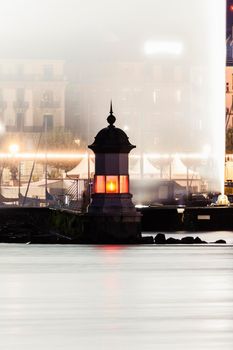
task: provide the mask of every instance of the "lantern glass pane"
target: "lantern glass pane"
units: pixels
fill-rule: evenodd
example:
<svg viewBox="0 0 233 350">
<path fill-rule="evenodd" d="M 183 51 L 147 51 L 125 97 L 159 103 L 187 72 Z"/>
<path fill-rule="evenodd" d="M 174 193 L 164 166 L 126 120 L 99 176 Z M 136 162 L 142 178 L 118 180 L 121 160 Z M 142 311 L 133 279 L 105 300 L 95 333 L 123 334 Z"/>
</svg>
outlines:
<svg viewBox="0 0 233 350">
<path fill-rule="evenodd" d="M 105 176 L 95 176 L 95 185 L 94 192 L 97 193 L 105 193 Z"/>
<path fill-rule="evenodd" d="M 128 193 L 129 191 L 129 179 L 128 175 L 123 175 L 125 176 L 120 176 L 120 193 Z"/>
<path fill-rule="evenodd" d="M 106 176 L 106 193 L 119 193 L 119 187 L 118 180 L 118 176 Z"/>
</svg>

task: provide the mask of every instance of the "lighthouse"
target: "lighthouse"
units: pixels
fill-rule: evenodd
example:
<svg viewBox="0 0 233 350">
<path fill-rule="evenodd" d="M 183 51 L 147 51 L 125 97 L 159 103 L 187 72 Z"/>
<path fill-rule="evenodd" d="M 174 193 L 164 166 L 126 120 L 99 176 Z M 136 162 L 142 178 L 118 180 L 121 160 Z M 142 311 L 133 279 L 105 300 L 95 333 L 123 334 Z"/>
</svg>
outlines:
<svg viewBox="0 0 233 350">
<path fill-rule="evenodd" d="M 140 228 L 141 216 L 136 210 L 132 200 L 132 195 L 130 191 L 129 164 L 129 152 L 136 147 L 130 143 L 127 135 L 122 129 L 115 127 L 116 117 L 113 115 L 112 102 L 110 108 L 110 113 L 107 119 L 108 126 L 99 131 L 92 144 L 88 146 L 95 153 L 95 170 L 93 190 L 90 203 L 86 217 L 85 231 L 91 241 L 98 243 L 126 243 L 135 242 L 140 239 L 141 235 Z"/>
</svg>

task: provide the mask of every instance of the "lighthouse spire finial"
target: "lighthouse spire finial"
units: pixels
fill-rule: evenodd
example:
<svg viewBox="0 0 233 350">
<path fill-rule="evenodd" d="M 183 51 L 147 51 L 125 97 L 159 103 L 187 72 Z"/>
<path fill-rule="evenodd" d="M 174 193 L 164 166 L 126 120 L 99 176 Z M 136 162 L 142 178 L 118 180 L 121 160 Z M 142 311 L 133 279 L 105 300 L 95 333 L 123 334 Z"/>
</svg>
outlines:
<svg viewBox="0 0 233 350">
<path fill-rule="evenodd" d="M 110 106 L 110 114 L 112 115 L 113 114 L 112 101 L 111 99 Z"/>
<path fill-rule="evenodd" d="M 113 124 L 115 123 L 116 119 L 114 115 L 113 114 L 112 101 L 111 99 L 110 106 L 110 113 L 107 119 L 108 123 L 110 124 L 109 127 L 115 127 Z"/>
</svg>

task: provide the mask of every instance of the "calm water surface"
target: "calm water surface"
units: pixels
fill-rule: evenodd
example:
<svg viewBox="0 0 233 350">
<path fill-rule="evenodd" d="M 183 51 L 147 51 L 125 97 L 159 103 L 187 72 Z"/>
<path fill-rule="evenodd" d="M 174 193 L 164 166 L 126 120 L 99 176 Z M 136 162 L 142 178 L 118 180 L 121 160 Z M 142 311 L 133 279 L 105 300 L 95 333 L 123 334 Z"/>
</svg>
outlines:
<svg viewBox="0 0 233 350">
<path fill-rule="evenodd" d="M 10 245 L 0 244 L 0 350 L 7 350 L 66 350 L 95 350 L 104 349 L 108 350 L 187 349 L 204 349 L 233 350 L 233 246 L 227 246 L 108 246 L 67 246 L 45 245 Z"/>
</svg>

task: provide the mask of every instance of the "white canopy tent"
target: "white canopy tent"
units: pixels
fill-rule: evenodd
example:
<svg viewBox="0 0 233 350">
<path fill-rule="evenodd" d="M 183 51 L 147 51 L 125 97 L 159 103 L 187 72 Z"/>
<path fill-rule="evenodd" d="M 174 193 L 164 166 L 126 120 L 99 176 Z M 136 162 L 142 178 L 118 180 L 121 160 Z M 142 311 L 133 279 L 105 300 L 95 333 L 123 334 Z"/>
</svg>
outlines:
<svg viewBox="0 0 233 350">
<path fill-rule="evenodd" d="M 78 165 L 66 173 L 68 177 L 76 177 L 80 179 L 88 179 L 89 175 L 91 175 L 91 177 L 94 173 L 94 160 L 95 159 L 86 157 L 82 159 Z M 89 161 L 89 165 L 88 163 Z"/>
</svg>

